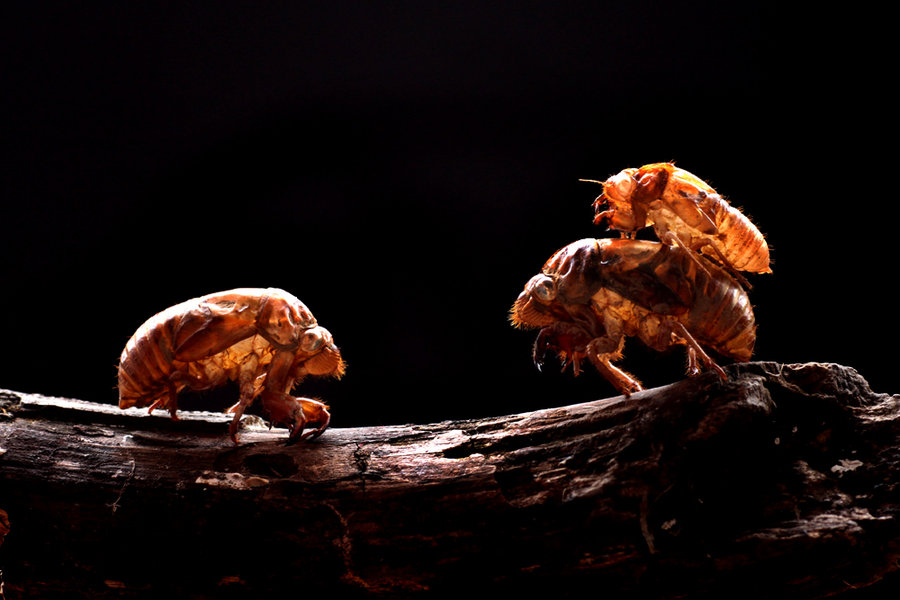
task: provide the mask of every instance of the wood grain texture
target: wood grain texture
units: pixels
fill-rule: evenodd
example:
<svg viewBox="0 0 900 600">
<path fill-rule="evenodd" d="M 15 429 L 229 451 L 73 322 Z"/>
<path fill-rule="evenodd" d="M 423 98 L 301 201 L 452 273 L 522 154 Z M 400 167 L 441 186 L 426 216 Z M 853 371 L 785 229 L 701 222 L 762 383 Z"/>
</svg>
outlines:
<svg viewBox="0 0 900 600">
<path fill-rule="evenodd" d="M 280 592 L 402 597 L 487 592 L 576 596 L 585 585 L 615 596 L 639 593 L 655 598 L 747 596 L 814 598 L 843 593 L 852 599 L 896 584 L 900 544 L 898 477 L 900 466 L 900 397 L 874 392 L 852 367 L 816 363 L 789 365 L 758 362 L 727 367 L 729 382 L 709 373 L 636 394 L 522 414 L 418 425 L 332 429 L 312 442 L 286 446 L 284 430 L 245 429 L 239 447 L 227 439 L 227 415 L 185 412 L 179 423 L 141 411 L 9 391 L 0 392 L 0 508 L 8 514 L 9 531 L 0 550 L 0 567 L 8 598 L 260 597 Z"/>
</svg>

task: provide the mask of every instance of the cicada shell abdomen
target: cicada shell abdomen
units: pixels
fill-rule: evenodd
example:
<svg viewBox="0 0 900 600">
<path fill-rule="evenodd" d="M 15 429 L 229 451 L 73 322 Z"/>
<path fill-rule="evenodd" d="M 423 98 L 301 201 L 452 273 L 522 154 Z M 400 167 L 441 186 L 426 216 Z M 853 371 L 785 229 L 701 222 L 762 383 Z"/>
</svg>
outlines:
<svg viewBox="0 0 900 600">
<path fill-rule="evenodd" d="M 150 405 L 169 394 L 170 378 L 175 368 L 173 364 L 174 354 L 173 342 L 175 329 L 180 321 L 180 316 L 184 313 L 188 303 L 182 303 L 171 307 L 155 315 L 142 324 L 127 342 L 120 357 L 118 373 L 119 407 L 124 408 L 135 406 L 141 407 Z"/>
<path fill-rule="evenodd" d="M 720 197 L 715 203 L 716 223 L 718 233 L 711 240 L 732 267 L 738 270 L 754 273 L 771 273 L 771 260 L 768 244 L 764 236 L 754 224 L 741 211 L 730 205 Z M 715 255 L 707 250 L 703 253 L 715 259 Z"/>
<path fill-rule="evenodd" d="M 710 261 L 706 261 L 705 268 L 692 268 L 693 285 L 695 290 L 693 303 L 690 310 L 681 320 L 694 336 L 720 354 L 739 362 L 746 362 L 750 360 L 754 349 L 756 338 L 756 323 L 751 303 L 745 290 L 724 270 Z M 690 261 L 694 259 L 686 258 L 682 260 Z"/>
<path fill-rule="evenodd" d="M 256 319 L 265 294 L 253 290 L 238 289 L 188 300 L 156 314 L 141 325 L 127 343 L 120 358 L 119 371 L 119 404 L 121 408 L 148 406 L 162 399 L 164 404 L 174 409 L 174 396 L 186 387 L 209 389 L 230 380 L 248 379 L 263 374 L 261 367 L 271 362 L 274 347 L 258 333 Z"/>
</svg>

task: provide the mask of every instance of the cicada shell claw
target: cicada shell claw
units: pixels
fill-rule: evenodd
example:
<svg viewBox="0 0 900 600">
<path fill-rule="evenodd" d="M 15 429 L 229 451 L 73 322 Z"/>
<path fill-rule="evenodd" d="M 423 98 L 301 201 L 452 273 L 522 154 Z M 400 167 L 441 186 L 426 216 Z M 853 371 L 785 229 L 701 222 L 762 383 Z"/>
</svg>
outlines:
<svg viewBox="0 0 900 600">
<path fill-rule="evenodd" d="M 294 422 L 288 424 L 289 434 L 288 444 L 293 444 L 302 440 L 317 438 L 327 429 L 330 423 L 331 417 L 326 405 L 316 400 L 308 398 L 292 398 L 298 405 L 294 412 Z M 311 423 L 318 426 L 304 433 L 304 429 Z"/>
</svg>

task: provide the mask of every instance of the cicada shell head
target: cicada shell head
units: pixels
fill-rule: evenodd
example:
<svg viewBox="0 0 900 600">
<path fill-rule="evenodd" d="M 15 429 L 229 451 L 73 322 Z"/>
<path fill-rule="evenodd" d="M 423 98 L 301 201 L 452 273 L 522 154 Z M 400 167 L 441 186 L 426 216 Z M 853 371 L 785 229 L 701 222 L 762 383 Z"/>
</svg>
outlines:
<svg viewBox="0 0 900 600">
<path fill-rule="evenodd" d="M 595 213 L 594 224 L 599 225 L 605 221 L 610 229 L 629 232 L 640 228 L 643 224 L 639 224 L 632 205 L 632 200 L 637 184 L 633 176 L 636 169 L 626 169 L 602 182 L 604 192 L 594 200 L 593 205 Z"/>
<path fill-rule="evenodd" d="M 592 203 L 595 211 L 594 224 L 598 225 L 606 221 L 609 229 L 617 230 L 625 234 L 630 234 L 652 224 L 648 216 L 648 207 L 660 187 L 665 185 L 666 172 L 645 172 L 646 166 L 640 169 L 627 168 L 603 182 L 604 193 Z"/>
<path fill-rule="evenodd" d="M 603 184 L 606 200 L 618 208 L 631 203 L 632 197 L 638 184 L 634 177 L 638 169 L 630 168 L 622 171 L 606 180 Z"/>
<path fill-rule="evenodd" d="M 321 376 L 331 376 L 337 378 L 343 377 L 346 367 L 339 350 L 334 344 L 332 337 L 328 330 L 320 326 L 316 326 L 304 331 L 300 336 L 297 352 L 299 361 L 297 366 L 301 366 L 307 374 Z"/>
<path fill-rule="evenodd" d="M 554 323 L 558 320 L 554 306 L 557 294 L 557 285 L 554 279 L 542 273 L 531 278 L 513 305 L 510 311 L 510 319 L 514 326 L 525 329 L 545 327 Z"/>
</svg>

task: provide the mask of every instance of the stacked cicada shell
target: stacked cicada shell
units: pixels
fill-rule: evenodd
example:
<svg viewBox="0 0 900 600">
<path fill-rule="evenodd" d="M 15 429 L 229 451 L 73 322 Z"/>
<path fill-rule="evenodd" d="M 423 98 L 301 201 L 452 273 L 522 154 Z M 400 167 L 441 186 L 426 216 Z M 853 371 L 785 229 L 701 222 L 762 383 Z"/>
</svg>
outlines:
<svg viewBox="0 0 900 600">
<path fill-rule="evenodd" d="M 546 352 L 552 351 L 578 375 L 585 358 L 624 395 L 643 389 L 639 381 L 613 364 L 621 358 L 625 337 L 635 337 L 654 350 L 663 351 L 679 344 L 687 349 L 688 374 L 698 373 L 702 365 L 726 379 L 726 373 L 707 351 L 737 362 L 748 361 L 756 341 L 755 317 L 746 291 L 750 286 L 742 273 L 771 273 L 768 242 L 750 220 L 698 177 L 669 163 L 656 163 L 624 170 L 602 182 L 603 192 L 594 202 L 595 224 L 604 224 L 620 233 L 618 239 L 581 239 L 559 250 L 546 262 L 541 272 L 530 280 L 510 310 L 514 326 L 540 329 L 532 354 L 539 367 Z M 636 240 L 635 233 L 651 226 L 659 241 Z"/>
</svg>

